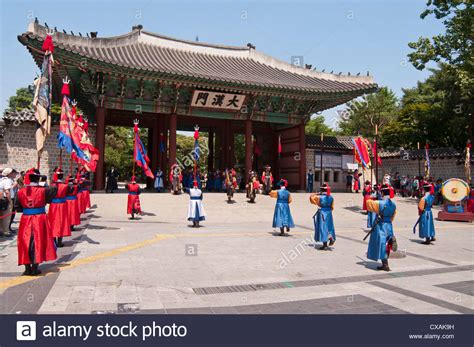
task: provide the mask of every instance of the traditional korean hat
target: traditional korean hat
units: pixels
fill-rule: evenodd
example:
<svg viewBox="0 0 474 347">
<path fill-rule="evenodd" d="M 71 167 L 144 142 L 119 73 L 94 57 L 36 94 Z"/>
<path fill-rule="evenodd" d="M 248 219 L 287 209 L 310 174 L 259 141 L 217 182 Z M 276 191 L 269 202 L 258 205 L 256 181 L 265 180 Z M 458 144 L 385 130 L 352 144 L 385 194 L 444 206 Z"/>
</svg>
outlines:
<svg viewBox="0 0 474 347">
<path fill-rule="evenodd" d="M 331 194 L 330 187 L 327 183 L 324 183 L 321 187 L 321 191 L 327 193 L 325 194 L 329 196 Z"/>
<path fill-rule="evenodd" d="M 64 172 L 63 171 L 61 168 L 56 168 L 53 173 L 53 182 L 57 182 L 58 180 L 62 180 Z"/>
<path fill-rule="evenodd" d="M 132 176 L 131 179 L 131 183 L 136 183 L 136 176 Z"/>
<path fill-rule="evenodd" d="M 40 171 L 35 168 L 30 168 L 25 174 L 24 183 L 27 185 L 31 183 L 32 182 L 38 182 L 40 177 Z"/>
<path fill-rule="evenodd" d="M 288 181 L 284 179 L 281 179 L 278 184 L 280 187 L 285 187 L 285 189 L 288 185 Z"/>
<path fill-rule="evenodd" d="M 198 187 L 198 183 L 197 180 L 194 180 L 193 183 L 193 187 L 197 188 Z"/>
</svg>

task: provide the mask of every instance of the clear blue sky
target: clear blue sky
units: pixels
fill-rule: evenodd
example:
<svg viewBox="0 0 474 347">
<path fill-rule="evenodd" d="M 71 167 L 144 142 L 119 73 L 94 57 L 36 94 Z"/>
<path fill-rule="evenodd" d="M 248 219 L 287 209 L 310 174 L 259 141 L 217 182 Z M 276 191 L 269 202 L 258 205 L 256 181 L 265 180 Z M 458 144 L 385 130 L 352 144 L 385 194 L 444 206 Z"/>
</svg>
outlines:
<svg viewBox="0 0 474 347">
<path fill-rule="evenodd" d="M 423 80 L 430 74 L 425 71 L 421 72 L 413 68 L 405 58 L 409 50 L 407 43 L 415 40 L 420 36 L 432 36 L 444 30 L 441 23 L 432 18 L 420 19 L 419 15 L 425 7 L 426 0 L 304 1 L 174 1 L 142 0 L 94 1 L 44 0 L 39 1 L 1 0 L 1 48 L 0 61 L 1 73 L 0 96 L 0 113 L 6 108 L 8 97 L 14 94 L 17 88 L 30 84 L 38 70 L 27 50 L 17 41 L 17 35 L 26 31 L 28 22 L 37 17 L 41 23 L 47 22 L 49 26 L 77 33 L 82 32 L 98 31 L 99 36 L 112 36 L 130 32 L 132 25 L 142 24 L 146 30 L 178 38 L 193 40 L 197 37 L 203 42 L 232 45 L 245 45 L 251 41 L 257 49 L 284 61 L 290 61 L 291 56 L 304 56 L 304 62 L 320 69 L 364 74 L 369 70 L 379 85 L 391 87 L 397 95 L 401 95 L 401 89 L 414 86 L 418 80 Z M 324 112 L 327 123 L 331 126 L 335 115 L 334 109 Z"/>
</svg>

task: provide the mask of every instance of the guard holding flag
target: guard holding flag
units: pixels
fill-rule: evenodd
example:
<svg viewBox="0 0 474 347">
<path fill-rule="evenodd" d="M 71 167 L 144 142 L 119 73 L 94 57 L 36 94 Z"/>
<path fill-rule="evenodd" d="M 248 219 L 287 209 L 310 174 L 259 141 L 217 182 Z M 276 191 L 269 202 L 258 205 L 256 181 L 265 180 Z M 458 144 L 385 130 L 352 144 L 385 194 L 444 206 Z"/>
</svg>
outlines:
<svg viewBox="0 0 474 347">
<path fill-rule="evenodd" d="M 325 183 L 321 186 L 321 191 L 320 195 L 316 194 L 312 194 L 310 197 L 310 203 L 318 206 L 319 208 L 315 215 L 313 216 L 315 232 L 314 238 L 316 242 L 321 242 L 324 244 L 318 249 L 323 250 L 329 250 L 328 241 L 330 246 L 334 245 L 336 238 L 332 212 L 334 208 L 334 199 L 331 193 L 329 185 Z"/>
<path fill-rule="evenodd" d="M 38 275 L 42 272 L 38 269 L 38 265 L 43 262 L 55 260 L 57 257 L 53 236 L 50 229 L 45 209 L 45 205 L 53 200 L 57 193 L 58 188 L 54 186 L 43 187 L 39 185 L 41 175 L 37 169 L 32 168 L 25 173 L 25 186 L 19 191 L 15 204 L 16 211 L 23 212 L 21 217 L 17 240 L 18 256 L 18 264 L 26 266 L 23 275 L 34 276 Z"/>
<path fill-rule="evenodd" d="M 71 231 L 66 197 L 68 193 L 71 194 L 74 188 L 63 181 L 64 173 L 61 168 L 56 168 L 53 173 L 52 186 L 55 186 L 57 189 L 56 193 L 50 204 L 48 212 L 48 217 L 49 225 L 57 247 L 63 247 L 64 245 L 62 241 L 64 237 L 71 236 Z"/>
<path fill-rule="evenodd" d="M 198 183 L 195 179 L 193 183 L 193 188 L 185 190 L 189 193 L 190 198 L 188 208 L 188 221 L 193 221 L 193 227 L 199 227 L 199 222 L 205 220 L 205 213 L 204 208 L 202 203 L 203 195 L 202 191 L 198 188 Z"/>
<path fill-rule="evenodd" d="M 127 214 L 131 214 L 131 219 L 135 219 L 135 214 L 142 214 L 141 207 L 139 196 L 141 194 L 141 190 L 140 186 L 136 183 L 136 177 L 132 175 L 130 183 L 126 185 L 127 191 L 128 189 L 127 210 Z"/>
<path fill-rule="evenodd" d="M 68 176 L 67 182 L 72 185 L 72 189 L 67 192 L 66 200 L 68 213 L 68 219 L 70 226 L 71 231 L 73 231 L 75 226 L 80 225 L 80 214 L 78 200 L 77 195 L 78 191 L 78 187 L 77 180 L 74 179 L 74 176 Z"/>
<path fill-rule="evenodd" d="M 426 182 L 423 186 L 424 192 L 424 196 L 420 200 L 418 204 L 419 219 L 417 223 L 419 227 L 419 237 L 426 240 L 422 243 L 429 245 L 432 241 L 436 241 L 435 236 L 435 231 L 434 220 L 432 212 L 432 207 L 434 200 L 434 196 L 431 194 L 432 184 Z"/>
</svg>

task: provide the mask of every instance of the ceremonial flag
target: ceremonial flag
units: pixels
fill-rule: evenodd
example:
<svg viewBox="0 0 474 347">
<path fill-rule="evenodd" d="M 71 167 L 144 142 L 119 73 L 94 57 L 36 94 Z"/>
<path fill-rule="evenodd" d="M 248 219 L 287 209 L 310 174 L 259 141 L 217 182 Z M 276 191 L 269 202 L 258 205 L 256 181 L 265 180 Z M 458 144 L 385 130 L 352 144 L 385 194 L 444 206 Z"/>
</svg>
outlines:
<svg viewBox="0 0 474 347">
<path fill-rule="evenodd" d="M 366 140 L 361 137 L 356 137 L 358 138 L 353 138 L 351 139 L 354 146 L 355 152 L 355 160 L 365 168 L 370 167 L 371 163 L 368 148 L 366 144 Z"/>
<path fill-rule="evenodd" d="M 39 158 L 43 150 L 47 135 L 50 135 L 51 125 L 51 114 L 50 112 L 52 100 L 52 69 L 53 59 L 52 55 L 54 48 L 51 35 L 48 34 L 43 44 L 42 50 L 45 52 L 40 75 L 35 81 L 35 91 L 33 101 L 33 105 L 35 110 L 36 128 L 35 136 L 36 138 L 36 146 Z"/>
<path fill-rule="evenodd" d="M 426 142 L 425 149 L 425 177 L 429 177 L 430 175 L 430 167 L 429 150 L 429 146 L 428 142 Z"/>
<path fill-rule="evenodd" d="M 135 124 L 134 129 L 134 159 L 137 165 L 142 168 L 146 176 L 153 179 L 155 177 L 154 176 L 151 170 L 148 165 L 149 165 L 150 160 L 147 155 L 145 148 L 140 138 L 138 124 Z"/>
<path fill-rule="evenodd" d="M 63 99 L 61 111 L 59 134 L 57 135 L 58 145 L 59 148 L 64 148 L 71 156 L 74 161 L 80 164 L 88 171 L 96 172 L 97 162 L 99 158 L 99 151 L 93 146 L 91 141 L 87 132 L 88 126 L 81 115 L 77 120 L 76 117 L 76 107 L 74 102 L 71 107 L 68 97 L 69 91 L 67 79 L 62 87 Z"/>
<path fill-rule="evenodd" d="M 471 152 L 470 154 L 471 148 L 471 144 L 469 140 L 468 141 L 466 145 L 466 153 L 464 167 L 465 165 L 465 172 L 466 178 L 469 184 L 471 181 L 471 167 L 470 162 Z"/>
<path fill-rule="evenodd" d="M 376 139 L 374 139 L 374 141 L 372 145 L 372 151 L 374 158 L 375 161 L 380 165 L 382 165 L 382 161 L 378 154 L 377 147 L 378 149 Z"/>
<path fill-rule="evenodd" d="M 199 127 L 197 126 L 196 125 L 194 135 L 195 143 L 194 141 L 193 157 L 196 161 L 199 161 L 200 156 L 200 152 L 199 141 L 198 142 L 199 136 Z"/>
</svg>

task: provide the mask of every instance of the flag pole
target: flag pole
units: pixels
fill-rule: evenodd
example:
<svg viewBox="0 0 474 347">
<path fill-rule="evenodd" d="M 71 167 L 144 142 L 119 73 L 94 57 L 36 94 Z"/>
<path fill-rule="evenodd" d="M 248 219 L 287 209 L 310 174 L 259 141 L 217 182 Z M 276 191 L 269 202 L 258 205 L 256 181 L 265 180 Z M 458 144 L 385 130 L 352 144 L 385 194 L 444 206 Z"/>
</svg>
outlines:
<svg viewBox="0 0 474 347">
<path fill-rule="evenodd" d="M 196 151 L 199 151 L 199 141 L 198 143 L 199 135 L 199 127 L 196 123 L 194 130 L 195 130 L 194 136 L 195 142 L 194 150 L 195 152 L 193 156 L 194 162 L 194 180 L 198 181 L 197 178 L 197 160 L 199 153 L 196 153 Z"/>
<path fill-rule="evenodd" d="M 321 138 L 320 155 L 320 187 L 322 187 L 324 178 L 323 158 L 323 149 L 324 133 L 321 133 Z"/>
<path fill-rule="evenodd" d="M 135 150 L 136 152 L 136 134 L 138 133 L 139 129 L 138 127 L 139 121 L 138 119 L 134 119 L 133 124 L 134 122 L 134 126 L 133 147 L 133 154 L 132 163 L 133 161 L 132 168 L 132 177 L 135 176 L 136 155 Z"/>
<path fill-rule="evenodd" d="M 378 183 L 378 126 L 376 123 L 375 128 L 375 142 L 374 146 L 375 150 L 375 170 L 376 168 L 375 177 L 375 181 L 377 185 Z"/>
</svg>

